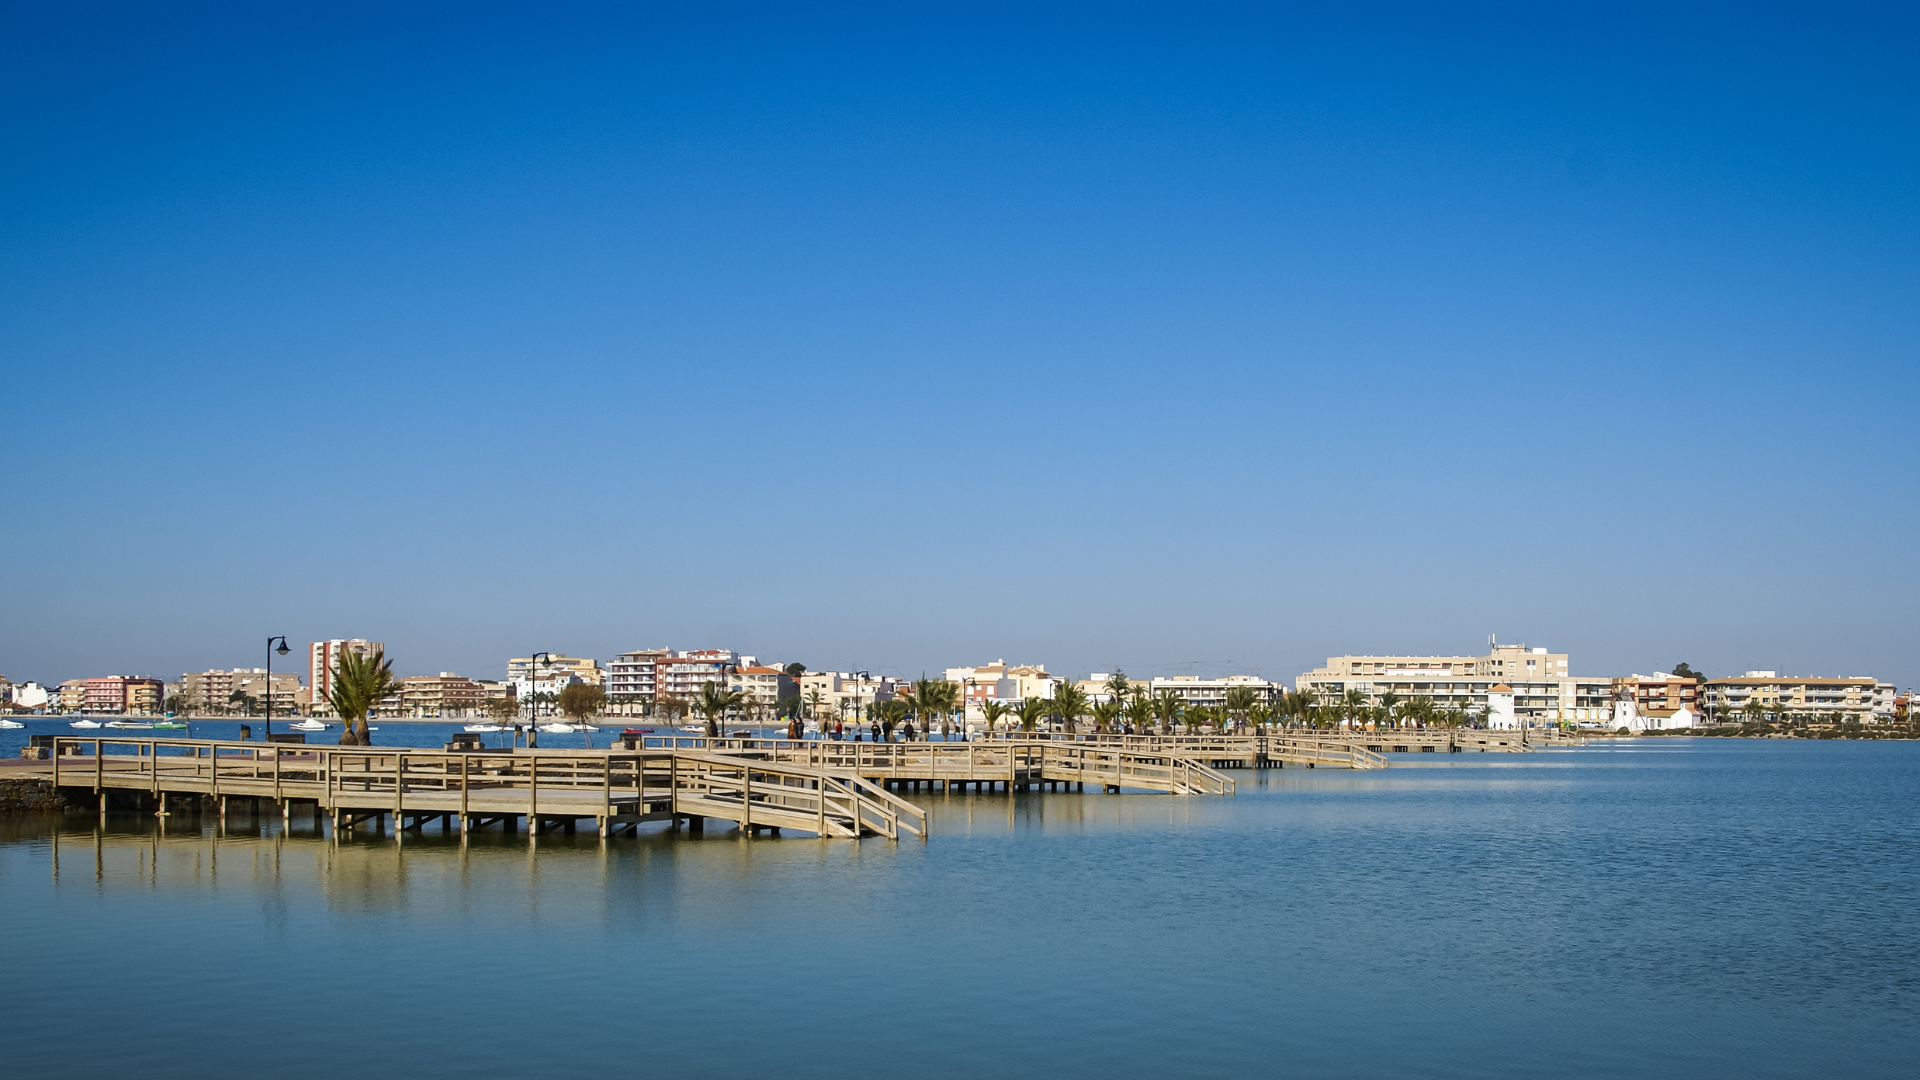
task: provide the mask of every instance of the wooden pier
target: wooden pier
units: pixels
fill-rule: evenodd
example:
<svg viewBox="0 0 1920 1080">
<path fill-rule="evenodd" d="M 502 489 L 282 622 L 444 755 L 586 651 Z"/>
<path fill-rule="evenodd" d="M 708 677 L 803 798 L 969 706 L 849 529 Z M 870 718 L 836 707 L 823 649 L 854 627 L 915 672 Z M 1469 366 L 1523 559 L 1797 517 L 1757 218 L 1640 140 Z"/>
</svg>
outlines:
<svg viewBox="0 0 1920 1080">
<path fill-rule="evenodd" d="M 1476 731 L 1379 732 L 1169 736 L 1081 735 L 997 737 L 965 742 L 888 743 L 631 735 L 613 750 L 444 750 L 90 736 L 57 736 L 46 772 L 56 787 L 90 789 L 103 799 L 107 791 L 146 792 L 163 814 L 169 796 L 208 797 L 224 808 L 230 798 L 271 801 L 286 818 L 298 807 L 331 819 L 337 836 L 369 822 L 393 822 L 396 837 L 434 821 L 465 832 L 494 827 L 536 835 L 589 822 L 604 836 L 631 831 L 643 822 L 666 821 L 698 830 L 708 818 L 734 822 L 745 832 L 793 828 L 827 837 L 927 835 L 927 812 L 895 791 L 1021 791 L 1044 790 L 1148 791 L 1174 795 L 1232 795 L 1236 784 L 1222 769 L 1317 768 L 1384 769 L 1388 752 L 1525 752 L 1542 741 L 1537 734 Z"/>
<path fill-rule="evenodd" d="M 709 817 L 736 822 L 743 831 L 793 828 L 833 837 L 927 835 L 925 810 L 856 775 L 750 756 L 696 751 L 439 751 L 410 748 L 327 747 L 219 741 L 57 737 L 48 770 L 56 787 L 148 792 L 164 814 L 168 796 L 205 796 L 225 803 L 234 797 L 275 802 L 287 818 L 300 806 L 331 818 L 337 836 L 369 821 L 392 819 L 396 837 L 436 820 L 467 832 L 497 826 L 512 832 L 524 825 L 530 837 L 557 827 L 573 832 L 581 821 L 591 821 L 603 836 L 631 830 L 646 821 L 672 821 L 698 830 Z"/>
</svg>

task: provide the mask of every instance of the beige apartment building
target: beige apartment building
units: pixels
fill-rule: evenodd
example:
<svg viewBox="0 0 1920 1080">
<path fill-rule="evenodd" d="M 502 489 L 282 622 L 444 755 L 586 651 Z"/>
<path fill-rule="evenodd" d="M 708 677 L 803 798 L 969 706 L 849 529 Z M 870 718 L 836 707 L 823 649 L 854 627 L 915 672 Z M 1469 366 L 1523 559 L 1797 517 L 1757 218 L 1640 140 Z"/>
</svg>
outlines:
<svg viewBox="0 0 1920 1080">
<path fill-rule="evenodd" d="M 508 681 L 517 683 L 526 681 L 531 670 L 542 682 L 563 673 L 571 674 L 579 681 L 598 686 L 604 684 L 604 671 L 595 659 L 570 657 L 560 654 L 552 654 L 535 661 L 534 657 L 510 658 L 507 667 Z"/>
<path fill-rule="evenodd" d="M 434 676 L 413 676 L 402 679 L 398 703 L 400 715 L 415 717 L 469 717 L 483 712 L 487 699 L 487 690 L 477 681 L 449 672 L 441 672 Z"/>
<path fill-rule="evenodd" d="M 817 692 L 821 699 L 813 718 L 825 721 L 840 719 L 856 719 L 867 715 L 866 710 L 874 704 L 892 699 L 903 687 L 901 681 L 892 677 L 874 677 L 862 672 L 810 671 L 799 676 L 798 688 L 804 708 L 814 708 L 807 704 Z"/>
<path fill-rule="evenodd" d="M 943 678 L 960 686 L 966 722 L 985 722 L 983 707 L 987 701 L 1013 703 L 1031 698 L 1052 699 L 1056 691 L 1066 680 L 1049 674 L 1042 665 L 1008 665 L 1003 658 L 985 666 L 947 668 Z"/>
<path fill-rule="evenodd" d="M 1392 692 L 1404 700 L 1426 696 L 1440 708 L 1469 710 L 1485 715 L 1489 707 L 1489 695 L 1500 683 L 1512 689 L 1514 716 L 1527 721 L 1609 720 L 1612 713 L 1612 679 L 1571 676 L 1568 655 L 1521 644 L 1503 646 L 1491 642 L 1488 654 L 1476 656 L 1353 655 L 1329 658 L 1325 666 L 1295 678 L 1296 689 L 1314 692 L 1322 701 L 1333 702 L 1356 688 L 1377 702 L 1381 694 Z"/>
<path fill-rule="evenodd" d="M 181 692 L 192 700 L 193 711 L 215 713 L 242 710 L 244 703 L 234 701 L 232 695 L 237 692 L 258 702 L 266 695 L 270 678 L 264 668 L 184 672 L 181 678 Z M 301 703 L 302 689 L 297 673 L 276 673 L 271 674 L 272 709 L 276 715 L 291 715 Z"/>
<path fill-rule="evenodd" d="M 1896 687 L 1869 677 L 1824 678 L 1782 677 L 1774 670 L 1753 670 L 1740 677 L 1708 680 L 1700 691 L 1701 705 L 1712 722 L 1738 722 L 1750 703 L 1769 712 L 1781 711 L 1813 717 L 1840 714 L 1847 723 L 1889 722 L 1895 714 Z"/>
<path fill-rule="evenodd" d="M 756 665 L 734 669 L 727 680 L 729 689 L 741 692 L 749 705 L 775 707 L 779 702 L 800 693 L 798 681 L 780 668 Z"/>
</svg>

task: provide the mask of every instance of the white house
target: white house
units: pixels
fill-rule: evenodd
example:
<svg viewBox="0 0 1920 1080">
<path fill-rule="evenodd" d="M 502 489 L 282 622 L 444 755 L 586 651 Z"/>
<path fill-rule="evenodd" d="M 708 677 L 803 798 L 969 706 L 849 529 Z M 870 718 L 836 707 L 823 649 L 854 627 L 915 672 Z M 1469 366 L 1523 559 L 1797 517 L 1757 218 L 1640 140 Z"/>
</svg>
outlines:
<svg viewBox="0 0 1920 1080">
<path fill-rule="evenodd" d="M 1496 730 L 1517 730 L 1520 726 L 1515 714 L 1515 694 L 1511 687 L 1503 683 L 1498 683 L 1489 688 L 1487 695 L 1487 709 L 1486 716 L 1488 728 Z"/>
</svg>

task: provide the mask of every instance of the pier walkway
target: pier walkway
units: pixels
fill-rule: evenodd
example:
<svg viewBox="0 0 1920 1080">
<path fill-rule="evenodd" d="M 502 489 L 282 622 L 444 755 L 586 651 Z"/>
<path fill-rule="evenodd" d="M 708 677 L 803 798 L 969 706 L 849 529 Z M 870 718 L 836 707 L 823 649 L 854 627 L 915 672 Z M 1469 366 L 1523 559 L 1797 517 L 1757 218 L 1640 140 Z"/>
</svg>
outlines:
<svg viewBox="0 0 1920 1080">
<path fill-rule="evenodd" d="M 391 817 L 397 835 L 436 819 L 466 831 L 494 826 L 515 830 L 523 821 L 530 835 L 591 820 L 604 836 L 630 830 L 642 822 L 669 820 L 699 829 L 706 817 L 734 821 L 744 830 L 794 828 L 834 837 L 926 835 L 926 811 L 857 775 L 744 755 L 690 751 L 440 751 L 413 748 L 337 747 L 188 740 L 57 737 L 48 771 L 55 786 L 148 792 L 164 814 L 168 796 L 207 796 L 224 802 L 233 797 L 273 800 L 288 817 L 300 803 L 331 817 L 337 833 L 366 822 Z"/>
</svg>

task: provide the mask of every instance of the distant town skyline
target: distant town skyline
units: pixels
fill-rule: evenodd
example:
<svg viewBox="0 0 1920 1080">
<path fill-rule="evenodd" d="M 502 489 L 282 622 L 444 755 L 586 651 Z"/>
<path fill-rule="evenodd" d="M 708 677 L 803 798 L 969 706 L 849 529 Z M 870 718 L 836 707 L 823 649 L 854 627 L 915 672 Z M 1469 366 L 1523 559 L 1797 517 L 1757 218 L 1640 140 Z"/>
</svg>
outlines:
<svg viewBox="0 0 1920 1080">
<path fill-rule="evenodd" d="M 498 658 L 542 648 L 595 657 L 666 642 L 909 676 L 998 657 L 1070 671 L 1295 673 L 1340 652 L 1473 650 L 1490 633 L 1571 653 L 1582 674 L 1624 674 L 1686 661 L 1713 675 L 1762 668 L 1920 683 L 1919 219 L 1913 194 L 1920 107 L 1909 14 L 1893 9 L 1387 9 L 1347 14 L 1259 9 L 762 9 L 585 9 L 536 28 L 511 11 L 408 8 L 355 22 L 286 6 L 0 13 L 0 127 L 12 152 L 0 191 L 0 342 L 8 519 L 0 541 L 0 673 L 24 681 L 261 665 L 264 638 L 382 640 L 403 672 L 495 675 Z"/>
</svg>

